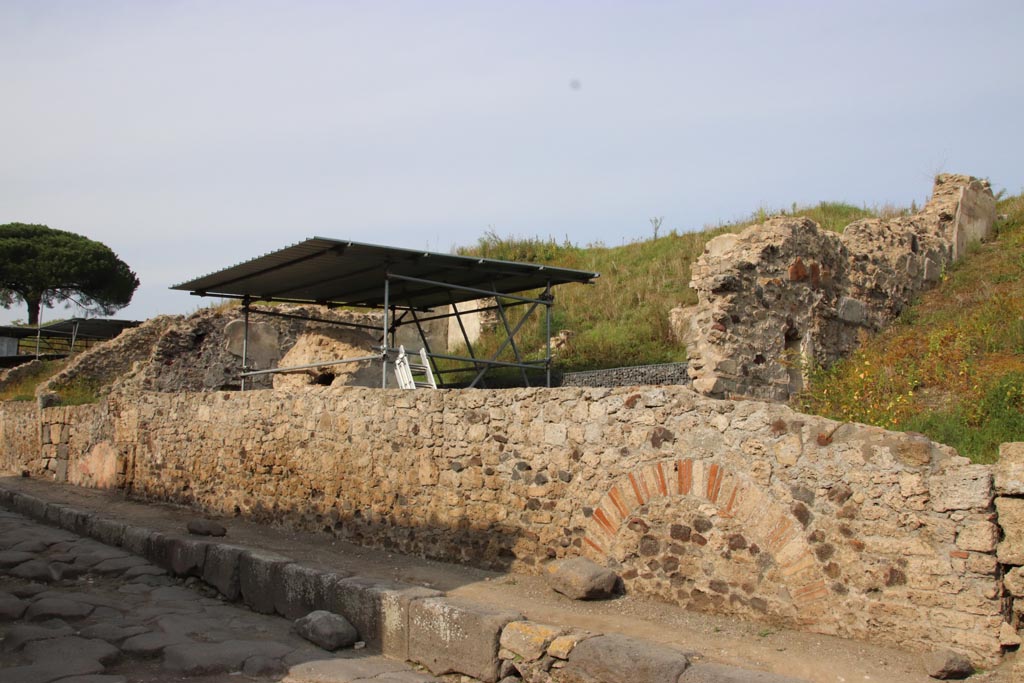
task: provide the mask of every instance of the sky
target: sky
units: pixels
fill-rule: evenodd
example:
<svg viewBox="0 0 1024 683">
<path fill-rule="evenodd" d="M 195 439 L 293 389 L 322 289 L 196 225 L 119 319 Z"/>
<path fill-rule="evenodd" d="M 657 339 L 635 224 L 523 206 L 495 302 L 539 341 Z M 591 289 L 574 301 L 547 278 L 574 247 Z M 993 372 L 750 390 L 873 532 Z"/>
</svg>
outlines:
<svg viewBox="0 0 1024 683">
<path fill-rule="evenodd" d="M 831 200 L 870 205 L 924 203 L 938 171 L 989 177 L 995 190 L 1024 191 L 1024 2 L 1010 1 L 720 1 L 716 2 L 486 1 L 354 2 L 0 0 L 0 222 L 38 223 L 81 234 L 109 245 L 142 280 L 132 303 L 115 317 L 141 319 L 164 313 L 188 313 L 210 302 L 167 288 L 315 235 L 442 252 L 474 243 L 484 232 L 613 246 L 652 236 L 652 217 L 663 217 L 662 230 L 688 231 L 774 209 Z M 20 306 L 0 312 L 0 323 L 27 317 Z M 60 308 L 43 313 L 44 320 L 78 313 Z"/>
</svg>

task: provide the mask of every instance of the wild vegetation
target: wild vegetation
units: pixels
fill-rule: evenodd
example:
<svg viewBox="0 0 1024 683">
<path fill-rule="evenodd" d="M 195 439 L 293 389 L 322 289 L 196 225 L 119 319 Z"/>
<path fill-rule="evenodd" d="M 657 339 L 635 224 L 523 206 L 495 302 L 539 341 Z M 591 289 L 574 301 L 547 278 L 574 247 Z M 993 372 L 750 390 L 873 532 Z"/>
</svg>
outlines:
<svg viewBox="0 0 1024 683">
<path fill-rule="evenodd" d="M 947 271 L 940 286 L 924 294 L 917 303 L 905 311 L 896 325 L 864 342 L 855 354 L 827 369 L 814 370 L 809 389 L 796 401 L 801 409 L 837 419 L 867 423 L 901 431 L 915 431 L 957 448 L 960 453 L 982 463 L 996 460 L 999 443 L 1024 439 L 1024 194 L 1002 200 L 998 205 L 997 240 L 971 248 L 968 258 Z"/>
</svg>

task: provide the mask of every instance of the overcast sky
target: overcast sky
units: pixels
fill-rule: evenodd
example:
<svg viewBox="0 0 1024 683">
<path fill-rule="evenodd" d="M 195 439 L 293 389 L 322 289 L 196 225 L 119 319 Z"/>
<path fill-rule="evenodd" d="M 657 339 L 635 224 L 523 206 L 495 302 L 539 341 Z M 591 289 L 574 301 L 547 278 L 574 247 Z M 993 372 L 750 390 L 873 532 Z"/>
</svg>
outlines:
<svg viewBox="0 0 1024 683">
<path fill-rule="evenodd" d="M 690 230 L 748 215 L 755 210 L 830 199 L 875 205 L 926 200 L 936 171 L 961 172 L 990 178 L 996 190 L 1024 191 L 1024 2 L 907 1 L 705 2 L 425 2 L 192 2 L 0 0 L 0 222 L 29 222 L 74 231 L 106 243 L 137 272 L 142 282 L 133 302 L 118 318 L 193 311 L 205 302 L 167 287 L 315 235 L 438 251 L 473 243 L 484 231 L 614 245 L 651 236 L 650 217 L 664 216 L 663 230 Z M 0 321 L 27 317 L 20 307 L 0 313 Z M 44 319 L 74 313 L 60 309 L 44 312 Z"/>
</svg>

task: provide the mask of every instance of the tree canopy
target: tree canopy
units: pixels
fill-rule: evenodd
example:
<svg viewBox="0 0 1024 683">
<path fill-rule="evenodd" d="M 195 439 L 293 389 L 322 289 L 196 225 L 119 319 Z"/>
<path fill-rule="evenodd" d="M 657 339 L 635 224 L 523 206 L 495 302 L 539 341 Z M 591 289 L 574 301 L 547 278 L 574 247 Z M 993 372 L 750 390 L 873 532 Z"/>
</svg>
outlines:
<svg viewBox="0 0 1024 683">
<path fill-rule="evenodd" d="M 9 223 L 0 226 L 0 304 L 7 309 L 19 301 L 27 305 L 29 325 L 38 324 L 41 305 L 52 306 L 56 302 L 69 301 L 93 312 L 110 315 L 128 304 L 139 284 L 136 274 L 106 245 L 77 234 L 34 224 Z"/>
</svg>

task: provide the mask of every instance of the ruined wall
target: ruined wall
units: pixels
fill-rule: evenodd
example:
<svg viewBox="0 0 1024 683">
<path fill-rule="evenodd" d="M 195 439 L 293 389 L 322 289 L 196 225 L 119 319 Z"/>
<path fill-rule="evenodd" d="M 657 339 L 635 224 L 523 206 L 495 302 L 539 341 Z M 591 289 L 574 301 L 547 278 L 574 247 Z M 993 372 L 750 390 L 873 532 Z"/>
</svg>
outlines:
<svg viewBox="0 0 1024 683">
<path fill-rule="evenodd" d="M 898 640 L 909 647 L 953 646 L 989 664 L 998 658 L 1007 614 L 996 547 L 1000 535 L 993 512 L 992 471 L 923 438 L 798 414 L 782 405 L 709 400 L 683 388 L 653 389 L 533 389 L 494 391 L 386 391 L 356 388 L 186 394 L 146 393 L 104 401 L 94 419 L 108 425 L 78 442 L 70 426 L 68 476 L 85 459 L 91 471 L 123 473 L 123 485 L 134 495 L 197 505 L 208 510 L 330 533 L 354 542 L 486 566 L 536 572 L 546 559 L 584 554 L 621 572 L 628 589 L 700 610 L 741 615 L 849 637 Z M 73 424 L 69 413 L 51 418 L 47 408 L 43 423 Z"/>
<path fill-rule="evenodd" d="M 995 203 L 988 182 L 961 175 L 937 176 L 932 198 L 920 213 L 905 217 L 856 221 L 841 234 L 824 231 L 810 219 L 781 216 L 736 234 L 724 235 L 711 240 L 693 269 L 691 285 L 698 293 L 698 305 L 673 311 L 673 319 L 682 323 L 676 333 L 687 345 L 690 375 L 696 391 L 715 397 L 743 396 L 783 401 L 803 387 L 804 370 L 812 364 L 828 365 L 853 350 L 862 331 L 877 331 L 890 323 L 919 293 L 938 282 L 945 267 L 966 252 L 967 243 L 987 237 L 994 223 Z"/>
<path fill-rule="evenodd" d="M 40 419 L 38 405 L 33 401 L 0 401 L 0 469 L 19 474 L 30 469 L 30 461 L 38 457 L 40 441 Z"/>
</svg>

